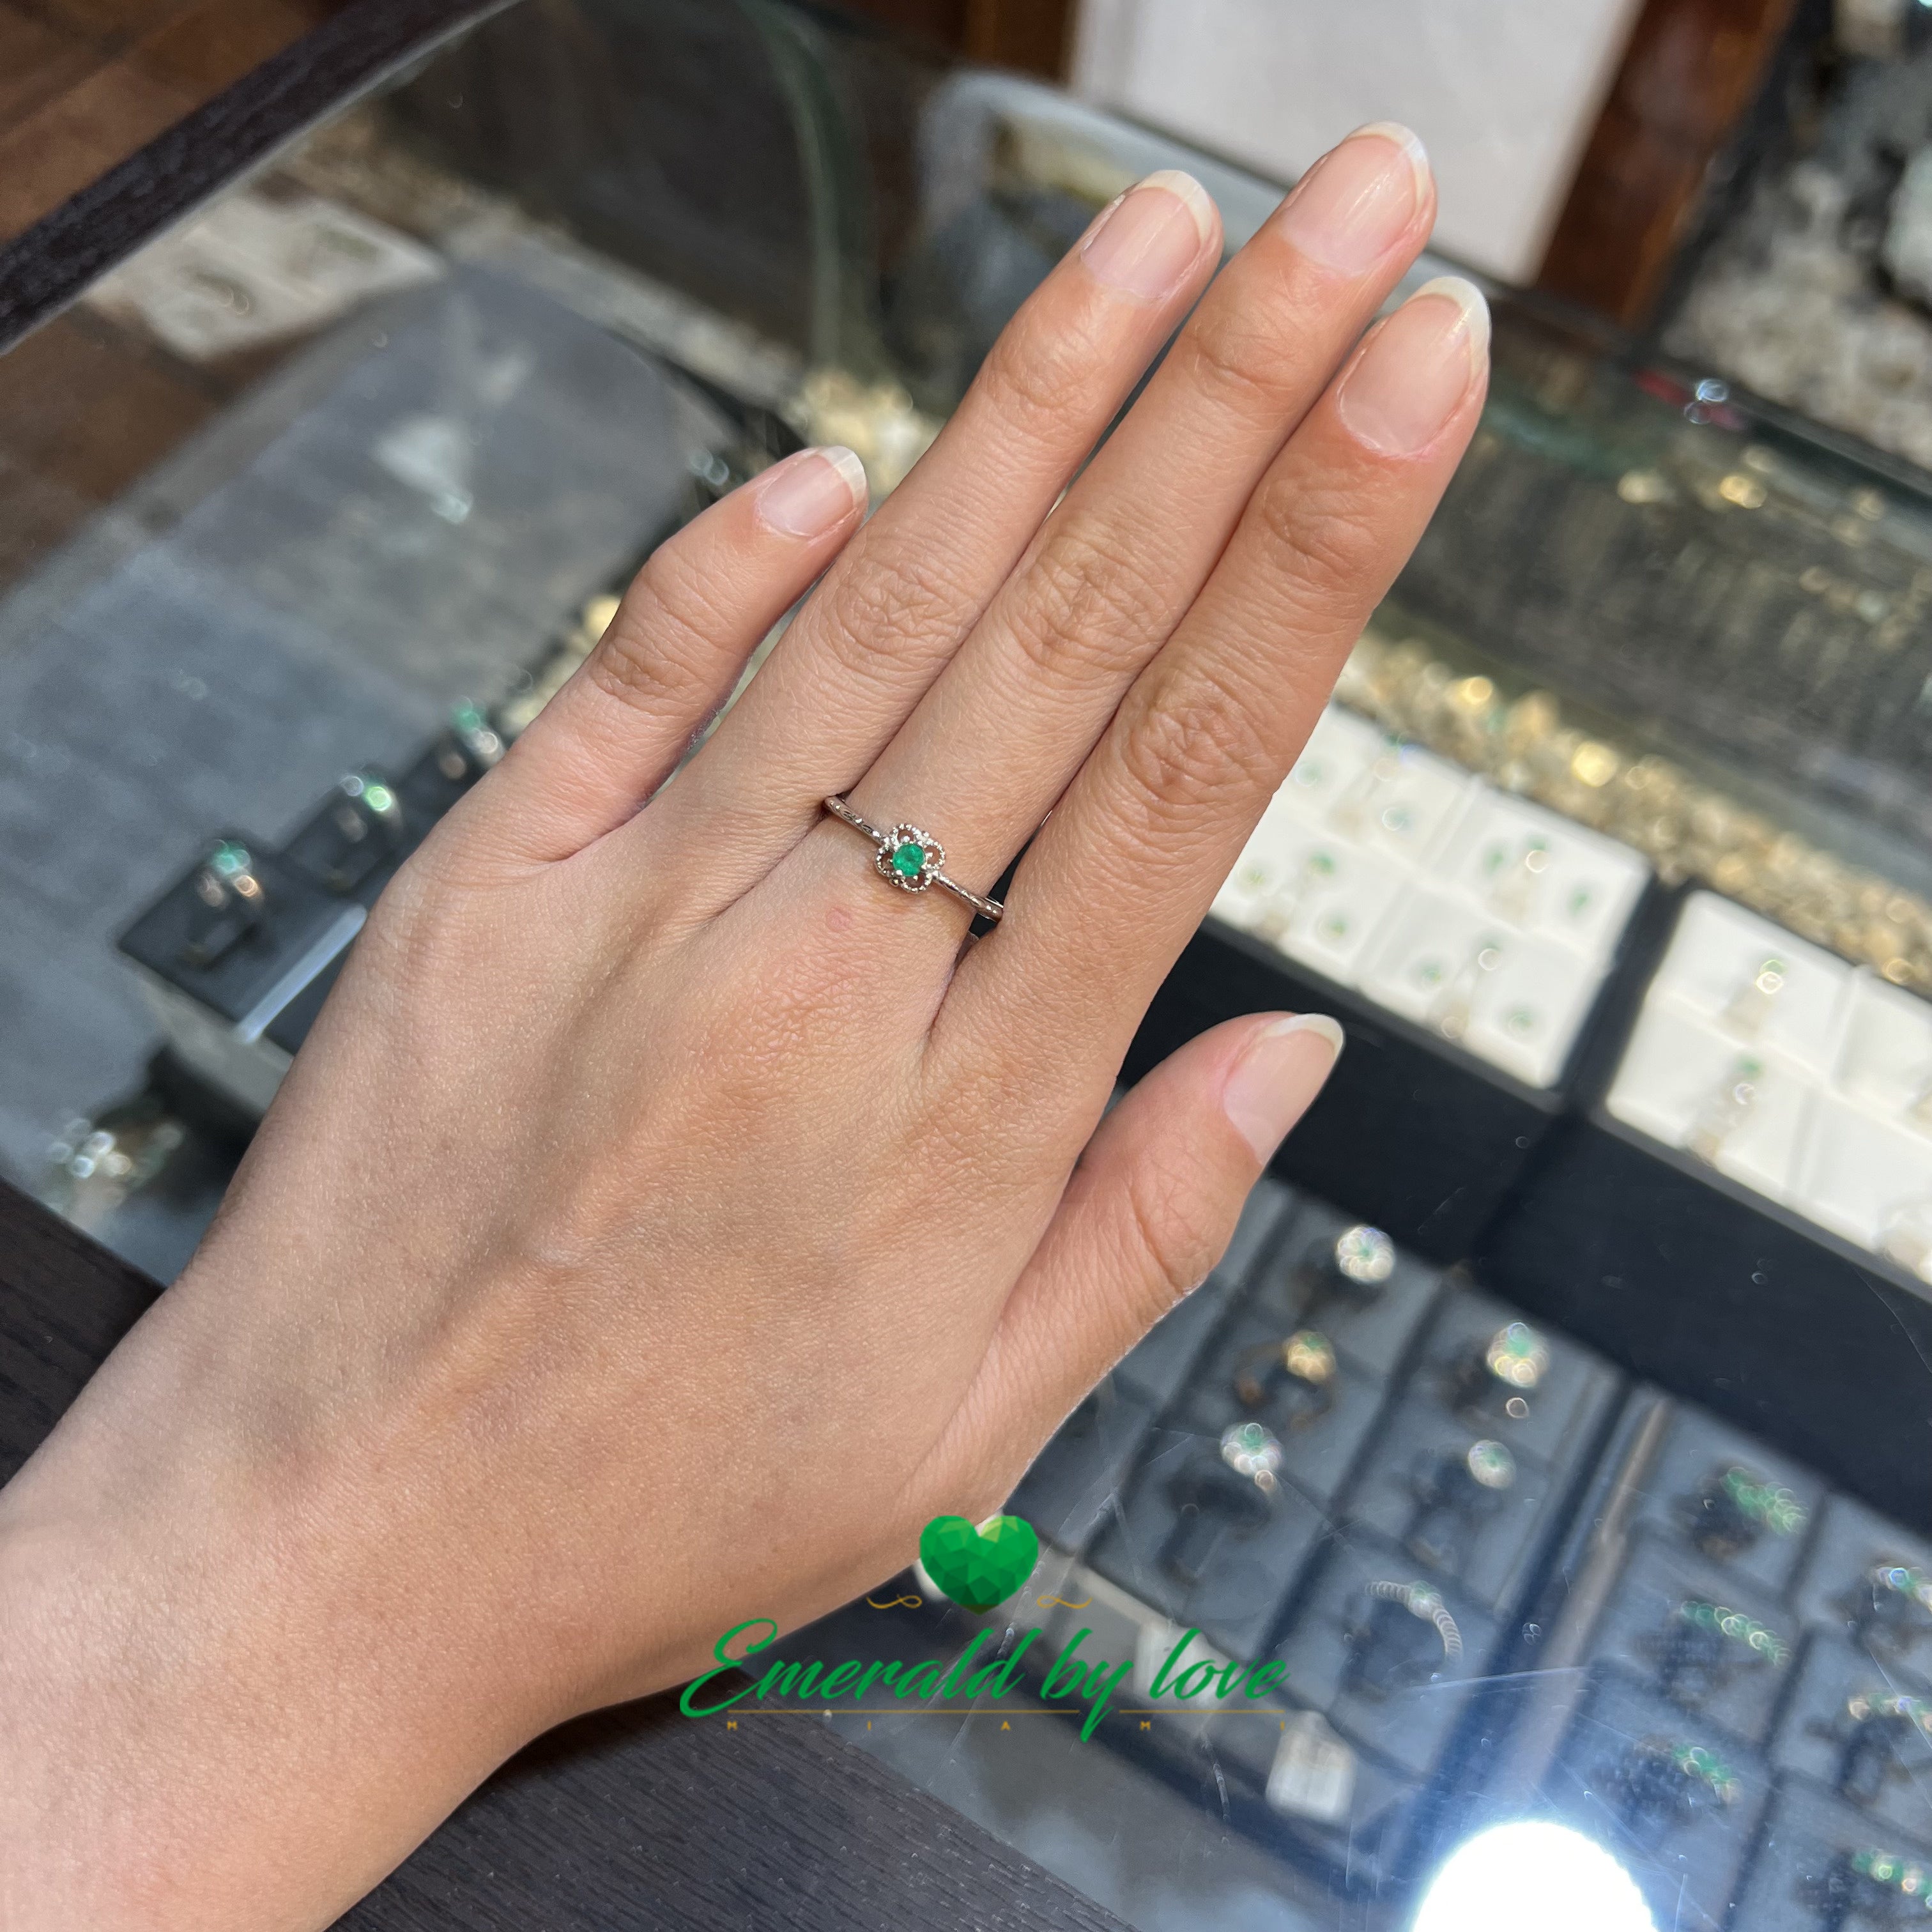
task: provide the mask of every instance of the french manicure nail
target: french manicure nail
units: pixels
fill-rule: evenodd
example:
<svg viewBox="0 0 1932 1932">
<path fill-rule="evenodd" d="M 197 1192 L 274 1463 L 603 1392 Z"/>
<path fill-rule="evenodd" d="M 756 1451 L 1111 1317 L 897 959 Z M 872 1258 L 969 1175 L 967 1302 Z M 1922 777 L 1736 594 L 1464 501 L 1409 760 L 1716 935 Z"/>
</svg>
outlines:
<svg viewBox="0 0 1932 1932">
<path fill-rule="evenodd" d="M 1278 230 L 1302 254 L 1322 266 L 1348 274 L 1359 274 L 1375 266 L 1407 233 L 1428 191 L 1430 176 L 1426 150 L 1413 132 L 1394 123 L 1375 123 L 1358 130 L 1316 163 L 1290 195 L 1276 218 Z"/>
<path fill-rule="evenodd" d="M 854 451 L 842 446 L 829 446 L 797 452 L 766 472 L 758 484 L 755 506 L 760 519 L 779 533 L 797 538 L 820 536 L 869 501 L 864 466 Z"/>
<path fill-rule="evenodd" d="M 1346 1040 L 1342 1028 L 1334 1018 L 1319 1013 L 1287 1016 L 1261 1030 L 1229 1076 L 1223 1090 L 1222 1105 L 1228 1118 L 1264 1164 L 1316 1096 L 1335 1064 Z"/>
<path fill-rule="evenodd" d="M 1198 182 L 1184 172 L 1163 170 L 1147 176 L 1104 214 L 1083 246 L 1082 257 L 1089 271 L 1102 283 L 1144 301 L 1156 301 L 1174 291 L 1216 232 L 1217 218 L 1214 203 Z"/>
<path fill-rule="evenodd" d="M 1490 313 L 1480 291 L 1461 278 L 1446 277 L 1426 284 L 1372 335 L 1337 392 L 1336 407 L 1343 422 L 1359 441 L 1381 454 L 1407 456 L 1426 449 L 1444 430 L 1486 368 L 1490 338 Z"/>
</svg>

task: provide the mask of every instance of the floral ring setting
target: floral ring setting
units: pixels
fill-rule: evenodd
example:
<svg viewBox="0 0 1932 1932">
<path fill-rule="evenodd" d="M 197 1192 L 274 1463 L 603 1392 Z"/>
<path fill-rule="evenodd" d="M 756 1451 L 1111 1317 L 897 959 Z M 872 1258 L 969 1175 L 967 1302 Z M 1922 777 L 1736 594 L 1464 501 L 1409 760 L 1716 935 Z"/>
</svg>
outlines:
<svg viewBox="0 0 1932 1932">
<path fill-rule="evenodd" d="M 968 905 L 980 916 L 996 925 L 1004 914 L 1002 904 L 973 892 L 944 874 L 945 851 L 938 838 L 914 824 L 902 822 L 886 828 L 874 826 L 854 811 L 842 796 L 833 796 L 823 800 L 824 811 L 868 838 L 874 847 L 874 865 L 880 876 L 899 890 L 920 893 L 936 885 Z"/>
</svg>

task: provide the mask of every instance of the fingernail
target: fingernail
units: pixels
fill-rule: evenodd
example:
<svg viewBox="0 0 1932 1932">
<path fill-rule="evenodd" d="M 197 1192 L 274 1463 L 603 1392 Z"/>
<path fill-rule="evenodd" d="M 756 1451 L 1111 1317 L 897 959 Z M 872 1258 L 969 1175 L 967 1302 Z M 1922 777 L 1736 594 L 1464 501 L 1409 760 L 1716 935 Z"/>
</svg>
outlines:
<svg viewBox="0 0 1932 1932">
<path fill-rule="evenodd" d="M 1343 422 L 1359 441 L 1383 454 L 1412 454 L 1426 448 L 1444 430 L 1486 368 L 1490 338 L 1490 314 L 1482 294 L 1460 277 L 1430 280 L 1376 331 L 1342 382 L 1336 405 Z"/>
<path fill-rule="evenodd" d="M 1258 1160 L 1265 1163 L 1318 1094 L 1334 1066 L 1346 1041 L 1343 1030 L 1336 1019 L 1318 1013 L 1286 1017 L 1262 1029 L 1226 1080 L 1222 1105 L 1229 1121 L 1250 1144 Z"/>
<path fill-rule="evenodd" d="M 1084 245 L 1082 257 L 1089 271 L 1102 283 L 1144 301 L 1166 297 L 1178 286 L 1216 232 L 1217 218 L 1214 203 L 1198 182 L 1185 172 L 1165 170 L 1148 176 L 1106 214 Z"/>
<path fill-rule="evenodd" d="M 798 452 L 772 467 L 760 481 L 754 505 L 760 519 L 778 532 L 800 538 L 821 535 L 868 502 L 868 484 L 862 463 L 851 449 L 842 446 L 828 446 Z"/>
<path fill-rule="evenodd" d="M 1320 160 L 1298 184 L 1276 217 L 1278 229 L 1301 253 L 1322 266 L 1354 274 L 1372 268 L 1406 234 L 1430 188 L 1430 173 L 1426 150 L 1413 132 L 1394 123 L 1376 123 L 1358 130 Z"/>
</svg>

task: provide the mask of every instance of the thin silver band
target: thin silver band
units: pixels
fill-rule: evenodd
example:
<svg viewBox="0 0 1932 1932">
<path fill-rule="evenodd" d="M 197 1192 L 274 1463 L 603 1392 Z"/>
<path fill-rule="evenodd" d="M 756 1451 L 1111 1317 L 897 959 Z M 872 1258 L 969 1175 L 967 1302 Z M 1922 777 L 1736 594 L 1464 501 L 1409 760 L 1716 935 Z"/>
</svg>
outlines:
<svg viewBox="0 0 1932 1932">
<path fill-rule="evenodd" d="M 830 796 L 823 800 L 824 810 L 870 839 L 875 848 L 874 864 L 880 875 L 899 890 L 917 892 L 936 884 L 970 907 L 979 916 L 996 925 L 1004 916 L 1001 903 L 978 895 L 950 878 L 944 872 L 944 851 L 937 840 L 915 826 L 904 823 L 886 830 L 874 826 L 856 813 L 841 796 Z M 920 848 L 920 861 L 915 870 L 896 862 L 896 855 L 916 844 Z"/>
</svg>

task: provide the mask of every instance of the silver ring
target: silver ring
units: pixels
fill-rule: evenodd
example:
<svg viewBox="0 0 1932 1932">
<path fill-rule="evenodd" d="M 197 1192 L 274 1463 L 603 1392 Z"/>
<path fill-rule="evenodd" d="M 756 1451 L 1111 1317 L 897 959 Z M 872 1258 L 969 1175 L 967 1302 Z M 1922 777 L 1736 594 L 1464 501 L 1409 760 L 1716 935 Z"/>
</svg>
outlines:
<svg viewBox="0 0 1932 1932">
<path fill-rule="evenodd" d="M 1433 1626 L 1442 1645 L 1445 1662 L 1454 1663 L 1462 1655 L 1463 1643 L 1457 1623 L 1438 1591 L 1425 1583 L 1379 1580 L 1370 1582 L 1365 1588 L 1372 1598 L 1397 1603 L 1412 1616 Z"/>
<path fill-rule="evenodd" d="M 918 892 L 936 884 L 970 906 L 977 914 L 996 925 L 1004 916 L 1002 904 L 975 893 L 944 874 L 944 850 L 936 838 L 916 826 L 902 822 L 885 830 L 874 826 L 854 811 L 842 796 L 832 796 L 823 800 L 823 809 L 871 840 L 875 848 L 874 865 L 881 877 L 901 890 Z"/>
</svg>

